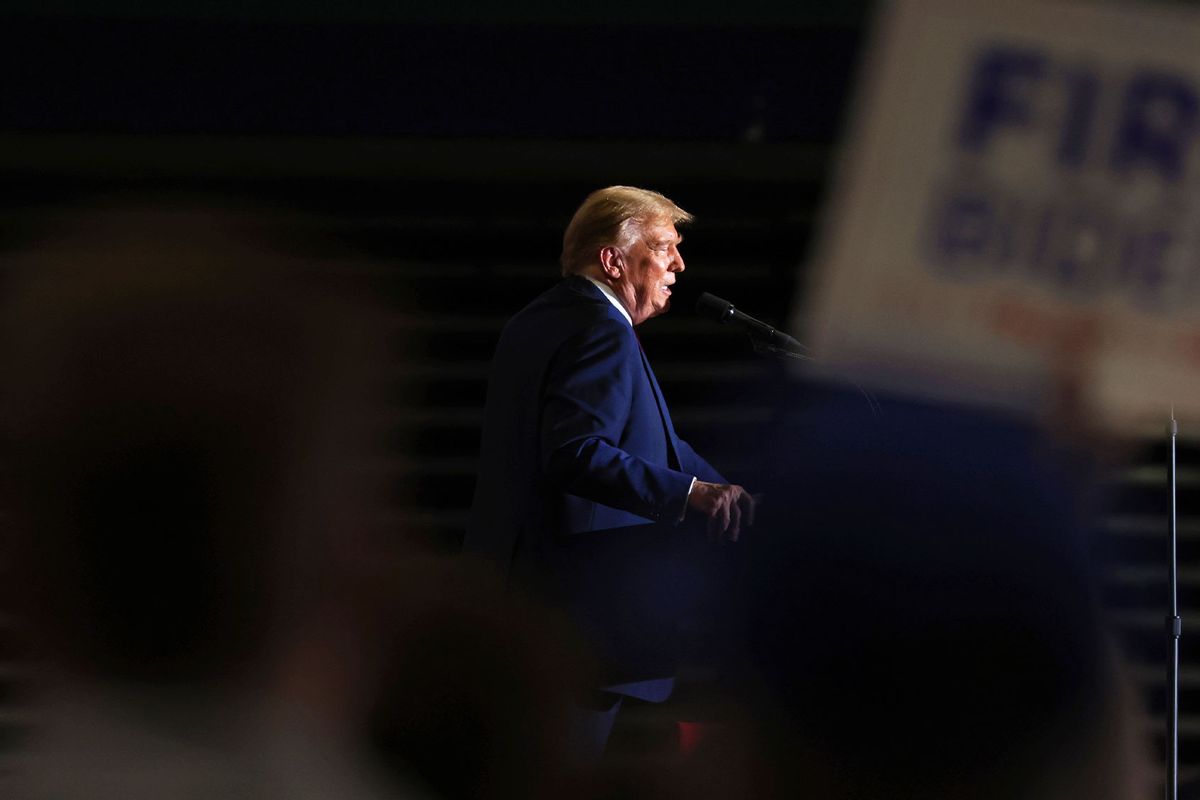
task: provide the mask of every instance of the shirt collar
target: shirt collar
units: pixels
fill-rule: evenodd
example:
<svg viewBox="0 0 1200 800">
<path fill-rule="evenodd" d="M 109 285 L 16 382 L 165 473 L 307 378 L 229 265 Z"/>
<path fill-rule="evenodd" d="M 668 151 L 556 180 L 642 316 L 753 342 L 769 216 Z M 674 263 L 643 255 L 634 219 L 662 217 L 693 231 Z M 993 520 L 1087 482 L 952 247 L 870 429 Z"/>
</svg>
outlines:
<svg viewBox="0 0 1200 800">
<path fill-rule="evenodd" d="M 629 323 L 633 327 L 632 319 L 629 313 L 619 300 L 610 287 L 594 278 L 586 275 L 584 277 L 594 285 L 599 288 L 612 305 L 616 308 Z"/>
</svg>

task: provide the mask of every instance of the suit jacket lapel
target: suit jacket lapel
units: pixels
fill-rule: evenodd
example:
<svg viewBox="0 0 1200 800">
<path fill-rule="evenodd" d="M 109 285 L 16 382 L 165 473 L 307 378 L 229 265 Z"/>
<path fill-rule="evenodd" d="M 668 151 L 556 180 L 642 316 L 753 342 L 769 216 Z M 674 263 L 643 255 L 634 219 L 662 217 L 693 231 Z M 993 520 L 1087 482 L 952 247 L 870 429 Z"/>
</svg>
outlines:
<svg viewBox="0 0 1200 800">
<path fill-rule="evenodd" d="M 637 342 L 642 364 L 658 408 L 668 449 L 668 466 L 674 469 L 681 469 L 676 446 L 673 425 L 663 396 L 655 375 L 649 363 L 635 328 L 630 328 Z M 572 288 L 602 301 L 606 304 L 611 303 L 600 290 L 585 278 L 578 276 L 570 276 L 563 281 Z M 620 315 L 614 308 L 611 312 L 616 316 Z"/>
<path fill-rule="evenodd" d="M 680 469 L 680 463 L 675 445 L 673 427 L 667 407 L 654 373 L 642 348 L 639 341 L 639 351 L 644 370 L 649 381 L 660 415 L 668 448 L 669 466 L 674 469 Z"/>
</svg>

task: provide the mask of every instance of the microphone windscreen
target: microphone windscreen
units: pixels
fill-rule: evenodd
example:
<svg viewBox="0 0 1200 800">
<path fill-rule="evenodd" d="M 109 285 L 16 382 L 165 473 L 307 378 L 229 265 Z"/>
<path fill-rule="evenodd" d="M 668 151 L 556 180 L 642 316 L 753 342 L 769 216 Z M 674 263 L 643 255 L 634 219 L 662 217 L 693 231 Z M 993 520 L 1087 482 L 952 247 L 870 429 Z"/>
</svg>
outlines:
<svg viewBox="0 0 1200 800">
<path fill-rule="evenodd" d="M 726 322 L 732 316 L 733 304 L 706 292 L 697 299 L 696 310 L 699 315 L 721 322 Z"/>
</svg>

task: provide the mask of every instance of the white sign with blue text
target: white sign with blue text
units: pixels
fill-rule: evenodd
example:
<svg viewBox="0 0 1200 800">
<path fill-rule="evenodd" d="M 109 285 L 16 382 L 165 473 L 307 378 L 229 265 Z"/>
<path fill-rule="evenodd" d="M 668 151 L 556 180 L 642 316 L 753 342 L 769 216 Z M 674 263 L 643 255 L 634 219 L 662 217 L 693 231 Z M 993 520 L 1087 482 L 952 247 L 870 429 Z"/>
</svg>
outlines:
<svg viewBox="0 0 1200 800">
<path fill-rule="evenodd" d="M 1084 390 L 1086 404 L 1108 421 L 1125 427 L 1164 418 L 1170 407 L 1200 421 L 1200 12 L 1191 9 L 1084 3 L 909 0 L 891 5 L 876 37 L 814 270 L 806 322 L 820 358 L 831 368 L 890 388 L 1028 407 L 1065 385 Z"/>
</svg>

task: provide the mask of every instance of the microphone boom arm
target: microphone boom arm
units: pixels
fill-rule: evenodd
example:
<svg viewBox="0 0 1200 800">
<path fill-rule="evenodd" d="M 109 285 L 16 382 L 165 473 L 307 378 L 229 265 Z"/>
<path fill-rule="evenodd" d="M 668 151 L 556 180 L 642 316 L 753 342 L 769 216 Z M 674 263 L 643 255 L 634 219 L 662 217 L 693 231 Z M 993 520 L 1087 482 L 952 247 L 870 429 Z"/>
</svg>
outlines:
<svg viewBox="0 0 1200 800">
<path fill-rule="evenodd" d="M 806 348 L 790 335 L 779 331 L 772 326 L 737 310 L 733 304 L 708 293 L 703 293 L 696 303 L 696 311 L 702 315 L 714 319 L 720 324 L 735 323 L 744 328 L 750 337 L 757 352 L 765 352 L 797 358 L 813 360 Z"/>
</svg>

